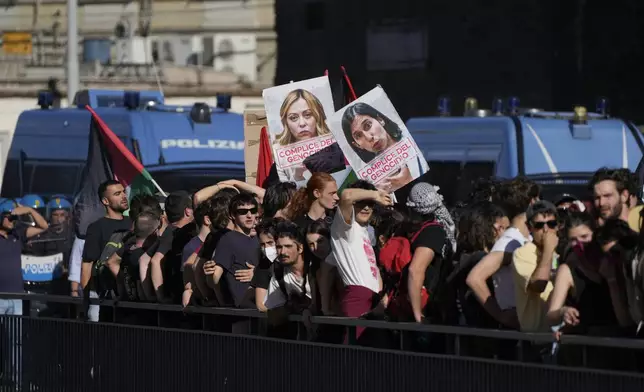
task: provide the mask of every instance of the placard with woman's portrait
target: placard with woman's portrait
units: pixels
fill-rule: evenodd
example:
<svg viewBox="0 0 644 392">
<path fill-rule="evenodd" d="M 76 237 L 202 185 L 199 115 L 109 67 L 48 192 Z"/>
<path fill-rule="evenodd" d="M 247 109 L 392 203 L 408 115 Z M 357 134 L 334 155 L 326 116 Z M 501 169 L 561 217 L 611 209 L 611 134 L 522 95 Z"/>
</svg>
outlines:
<svg viewBox="0 0 644 392">
<path fill-rule="evenodd" d="M 429 170 L 427 162 L 423 156 L 384 90 L 380 87 L 376 87 L 329 117 L 327 123 L 335 137 L 346 158 L 355 171 L 358 178 L 366 180 L 374 184 L 377 188 L 390 192 L 396 191 L 425 173 Z"/>
<path fill-rule="evenodd" d="M 326 123 L 327 116 L 334 113 L 333 98 L 328 77 L 325 76 L 274 87 L 263 90 L 263 96 L 275 164 L 281 181 L 290 181 L 302 186 L 307 182 L 313 172 L 326 172 L 332 174 L 338 183 L 342 183 L 350 171 L 343 154 Z"/>
</svg>

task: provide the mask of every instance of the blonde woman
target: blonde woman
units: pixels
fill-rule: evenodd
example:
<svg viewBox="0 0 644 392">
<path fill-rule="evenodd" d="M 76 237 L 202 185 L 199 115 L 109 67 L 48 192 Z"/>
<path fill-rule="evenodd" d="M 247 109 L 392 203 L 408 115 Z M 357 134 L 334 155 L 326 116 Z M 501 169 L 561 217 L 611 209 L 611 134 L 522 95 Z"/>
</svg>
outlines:
<svg viewBox="0 0 644 392">
<path fill-rule="evenodd" d="M 283 132 L 276 136 L 275 143 L 276 149 L 298 142 L 320 136 L 332 134 L 325 123 L 326 116 L 322 105 L 316 96 L 308 91 L 302 89 L 298 89 L 290 92 L 284 100 L 280 109 L 280 116 L 283 128 Z M 302 164 L 281 170 L 280 177 L 285 178 L 289 181 L 305 181 L 304 173 L 308 170 Z"/>
</svg>

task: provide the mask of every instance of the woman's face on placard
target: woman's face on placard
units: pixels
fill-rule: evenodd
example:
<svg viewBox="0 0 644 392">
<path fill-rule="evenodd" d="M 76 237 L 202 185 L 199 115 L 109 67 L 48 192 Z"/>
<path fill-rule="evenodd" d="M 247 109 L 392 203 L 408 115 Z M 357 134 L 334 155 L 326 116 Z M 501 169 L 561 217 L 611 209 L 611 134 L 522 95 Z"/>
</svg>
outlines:
<svg viewBox="0 0 644 392">
<path fill-rule="evenodd" d="M 288 109 L 286 117 L 287 126 L 295 141 L 299 141 L 309 139 L 317 136 L 316 125 L 316 119 L 306 100 L 300 98 L 293 103 Z"/>
<path fill-rule="evenodd" d="M 367 115 L 357 115 L 351 125 L 351 129 L 353 140 L 353 144 L 363 150 L 376 154 L 381 152 L 391 145 L 391 138 L 386 131 L 384 127 L 384 121 L 376 119 Z"/>
</svg>

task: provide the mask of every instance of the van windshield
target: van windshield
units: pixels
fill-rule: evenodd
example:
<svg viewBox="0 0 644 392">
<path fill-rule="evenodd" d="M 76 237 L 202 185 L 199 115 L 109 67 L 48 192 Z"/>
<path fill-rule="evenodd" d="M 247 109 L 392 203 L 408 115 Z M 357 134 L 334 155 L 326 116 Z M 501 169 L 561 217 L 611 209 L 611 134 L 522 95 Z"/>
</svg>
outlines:
<svg viewBox="0 0 644 392">
<path fill-rule="evenodd" d="M 545 200 L 553 201 L 558 195 L 569 194 L 574 196 L 581 200 L 586 201 L 592 200 L 592 196 L 588 189 L 588 181 L 590 180 L 590 176 L 579 176 L 574 178 L 566 178 L 558 181 L 551 178 L 538 178 L 533 180 L 541 186 L 541 198 Z"/>
<path fill-rule="evenodd" d="M 39 161 L 26 160 L 23 163 L 21 174 L 20 160 L 16 159 L 8 159 L 5 168 L 2 184 L 1 196 L 9 198 L 17 198 L 29 193 L 44 196 L 56 194 L 61 194 L 72 196 L 79 189 L 80 179 L 85 162 Z"/>
</svg>

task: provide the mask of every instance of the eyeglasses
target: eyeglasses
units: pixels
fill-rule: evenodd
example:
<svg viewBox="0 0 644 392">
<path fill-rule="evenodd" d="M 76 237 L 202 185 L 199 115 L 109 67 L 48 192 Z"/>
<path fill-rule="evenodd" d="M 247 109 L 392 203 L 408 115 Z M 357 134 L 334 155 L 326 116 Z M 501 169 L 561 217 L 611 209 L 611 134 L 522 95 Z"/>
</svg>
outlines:
<svg viewBox="0 0 644 392">
<path fill-rule="evenodd" d="M 256 215 L 258 212 L 258 208 L 256 207 L 252 207 L 254 208 L 239 208 L 236 210 L 236 214 L 239 216 L 247 215 L 249 212 L 253 215 Z"/>
<path fill-rule="evenodd" d="M 539 230 L 544 228 L 544 227 L 546 224 L 549 228 L 554 229 L 558 226 L 558 222 L 555 220 L 549 220 L 551 221 L 541 222 L 535 222 L 530 225 L 535 229 Z"/>
</svg>

